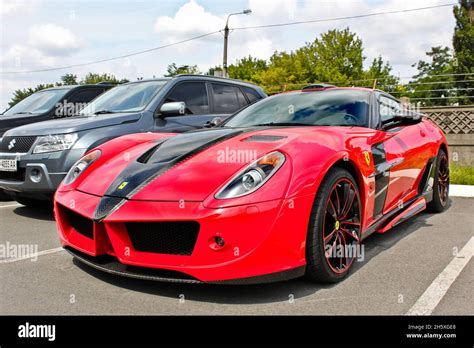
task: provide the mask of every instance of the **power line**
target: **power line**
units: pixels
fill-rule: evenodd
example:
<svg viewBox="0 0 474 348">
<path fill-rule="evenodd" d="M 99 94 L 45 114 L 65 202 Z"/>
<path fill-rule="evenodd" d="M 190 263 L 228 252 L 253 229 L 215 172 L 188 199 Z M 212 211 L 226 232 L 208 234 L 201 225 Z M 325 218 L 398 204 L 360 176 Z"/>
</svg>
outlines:
<svg viewBox="0 0 474 348">
<path fill-rule="evenodd" d="M 96 64 L 116 60 L 121 59 L 154 51 L 181 44 L 185 43 L 219 33 L 220 30 L 211 32 L 186 39 L 172 43 L 148 49 L 132 53 L 114 57 L 104 59 L 85 63 L 76 64 L 54 68 L 41 69 L 37 70 L 21 71 L 8 71 L 6 72 L 0 71 L 0 74 L 15 74 L 32 73 L 53 71 L 73 68 Z"/>
<path fill-rule="evenodd" d="M 138 55 L 162 49 L 173 46 L 200 39 L 221 32 L 222 30 L 207 33 L 173 43 L 152 48 L 119 56 L 83 63 L 53 68 L 22 71 L 0 71 L 0 74 L 14 74 L 33 73 L 53 71 L 61 70 L 91 65 L 116 60 Z M 284 23 L 255 26 L 232 28 L 232 30 L 242 30 L 275 27 L 295 25 L 309 23 L 327 22 L 341 20 L 363 18 L 383 15 L 418 11 L 444 7 L 452 6 L 456 3 L 445 4 L 432 6 L 408 9 L 381 12 L 351 16 L 303 21 Z"/>
<path fill-rule="evenodd" d="M 312 20 L 302 21 L 298 21 L 283 23 L 263 25 L 254 26 L 240 27 L 232 28 L 232 30 L 243 30 L 252 29 L 269 28 L 287 26 L 304 24 L 324 22 L 334 21 L 341 20 L 363 18 L 391 14 L 411 12 L 417 11 L 451 6 L 456 5 L 456 3 L 449 3 L 447 4 L 437 5 L 418 8 L 399 10 L 379 12 L 375 13 L 341 17 L 331 18 Z"/>
<path fill-rule="evenodd" d="M 450 92 L 465 91 L 474 90 L 474 88 L 452 88 L 448 89 L 436 89 L 412 91 L 397 91 L 389 93 L 391 94 L 395 94 L 412 93 L 416 93 L 435 92 L 445 92 L 443 91 Z"/>
<path fill-rule="evenodd" d="M 469 98 L 474 98 L 474 96 L 449 96 L 447 97 L 433 97 L 415 98 L 410 98 L 410 100 L 433 100 L 446 99 L 444 100 L 451 99 L 457 99 L 466 98 L 471 99 Z"/>
</svg>

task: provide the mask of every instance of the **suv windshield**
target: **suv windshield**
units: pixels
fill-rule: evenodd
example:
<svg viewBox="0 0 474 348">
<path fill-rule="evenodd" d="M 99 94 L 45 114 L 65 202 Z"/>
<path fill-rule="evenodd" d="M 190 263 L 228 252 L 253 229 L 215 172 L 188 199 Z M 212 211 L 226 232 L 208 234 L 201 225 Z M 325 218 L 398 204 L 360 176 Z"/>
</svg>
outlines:
<svg viewBox="0 0 474 348">
<path fill-rule="evenodd" d="M 292 126 L 304 125 L 313 126 L 366 126 L 368 123 L 369 101 L 369 92 L 360 90 L 329 89 L 323 91 L 292 93 L 277 95 L 262 100 L 241 111 L 225 123 L 224 127 L 243 127 L 273 125 Z"/>
<path fill-rule="evenodd" d="M 51 89 L 39 91 L 29 96 L 18 103 L 3 113 L 2 116 L 7 116 L 21 114 L 29 115 L 40 114 L 50 111 L 59 100 L 73 88 L 72 86 L 71 88 Z"/>
<path fill-rule="evenodd" d="M 148 81 L 132 83 L 120 85 L 106 92 L 97 98 L 81 111 L 79 115 L 87 115 L 102 114 L 124 112 L 134 112 L 143 110 L 160 89 L 169 81 L 166 80 L 158 80 L 154 81 Z"/>
</svg>

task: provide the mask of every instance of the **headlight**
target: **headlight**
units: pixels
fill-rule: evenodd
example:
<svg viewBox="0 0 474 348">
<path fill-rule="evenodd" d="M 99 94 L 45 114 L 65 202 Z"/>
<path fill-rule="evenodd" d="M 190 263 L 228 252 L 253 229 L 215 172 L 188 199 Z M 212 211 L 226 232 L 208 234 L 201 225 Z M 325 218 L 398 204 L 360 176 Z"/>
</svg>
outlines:
<svg viewBox="0 0 474 348">
<path fill-rule="evenodd" d="M 70 149 L 76 141 L 78 137 L 76 133 L 67 134 L 53 135 L 43 136 L 38 138 L 38 142 L 33 151 L 34 154 L 52 152 L 66 150 Z"/>
<path fill-rule="evenodd" d="M 220 199 L 226 199 L 244 196 L 253 192 L 259 188 L 275 174 L 285 161 L 285 157 L 282 153 L 275 151 L 264 156 L 251 164 L 239 173 L 222 189 L 216 194 L 215 198 Z"/>
<path fill-rule="evenodd" d="M 83 157 L 73 165 L 73 166 L 68 173 L 63 182 L 65 185 L 69 185 L 73 183 L 95 160 L 99 158 L 101 154 L 101 150 L 96 150 L 91 152 Z"/>
</svg>

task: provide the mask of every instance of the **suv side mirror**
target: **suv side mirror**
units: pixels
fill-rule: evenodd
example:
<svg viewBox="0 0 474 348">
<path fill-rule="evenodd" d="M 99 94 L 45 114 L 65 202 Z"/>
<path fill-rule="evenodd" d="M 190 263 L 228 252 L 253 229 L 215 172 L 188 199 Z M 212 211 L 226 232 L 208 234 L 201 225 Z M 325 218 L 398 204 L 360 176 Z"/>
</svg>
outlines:
<svg viewBox="0 0 474 348">
<path fill-rule="evenodd" d="M 163 104 L 160 109 L 160 115 L 165 116 L 177 116 L 184 115 L 186 110 L 186 106 L 185 102 L 169 102 Z"/>
</svg>

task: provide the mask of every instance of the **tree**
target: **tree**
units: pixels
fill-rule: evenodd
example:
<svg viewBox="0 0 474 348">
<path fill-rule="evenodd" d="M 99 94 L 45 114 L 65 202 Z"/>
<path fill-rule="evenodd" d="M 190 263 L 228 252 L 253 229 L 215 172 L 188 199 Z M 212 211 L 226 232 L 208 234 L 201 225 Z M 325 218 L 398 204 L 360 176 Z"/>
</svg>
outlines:
<svg viewBox="0 0 474 348">
<path fill-rule="evenodd" d="M 474 73 L 474 5 L 472 0 L 460 0 L 458 6 L 455 6 L 453 10 L 456 21 L 453 38 L 454 56 L 454 64 L 453 71 L 457 74 L 461 74 L 454 77 L 456 89 L 458 87 L 457 96 L 465 97 L 456 99 L 461 104 L 474 104 L 474 91 L 467 88 L 474 88 L 474 75 L 465 75 L 470 73 Z"/>
<path fill-rule="evenodd" d="M 105 73 L 101 74 L 96 73 L 92 73 L 90 72 L 79 82 L 82 84 L 96 84 L 101 82 L 105 82 L 116 83 L 116 84 L 128 82 L 126 79 L 118 80 L 114 75 Z"/>
<path fill-rule="evenodd" d="M 12 98 L 9 103 L 9 107 L 12 107 L 19 102 L 34 93 L 41 90 L 48 88 L 54 87 L 54 84 L 40 84 L 33 88 L 19 89 L 14 91 L 14 93 Z"/>
<path fill-rule="evenodd" d="M 388 62 L 384 62 L 381 56 L 374 58 L 368 70 L 364 72 L 363 76 L 364 84 L 368 86 L 374 86 L 388 92 L 396 92 L 399 84 L 399 78 L 391 74 L 392 68 Z"/>
<path fill-rule="evenodd" d="M 344 85 L 350 84 L 352 81 L 361 79 L 363 76 L 363 62 L 365 58 L 363 55 L 362 40 L 349 30 L 349 28 L 342 30 L 330 30 L 301 49 L 308 58 L 308 66 L 312 82 L 331 82 Z"/>
<path fill-rule="evenodd" d="M 453 70 L 451 53 L 448 47 L 433 47 L 426 54 L 432 61 L 425 61 L 421 60 L 412 66 L 417 66 L 418 73 L 414 76 L 414 80 L 410 81 L 407 87 L 407 95 L 411 98 L 423 98 L 419 99 L 422 105 L 430 106 L 435 105 L 448 105 L 453 100 L 448 97 L 454 96 L 455 92 L 453 88 L 453 78 L 451 75 Z"/>
<path fill-rule="evenodd" d="M 257 74 L 267 69 L 267 64 L 265 60 L 254 58 L 249 55 L 248 57 L 245 57 L 239 60 L 237 60 L 236 64 L 231 64 L 228 68 L 229 77 L 246 81 L 253 81 L 256 77 Z"/>
<path fill-rule="evenodd" d="M 77 79 L 77 75 L 71 74 L 66 74 L 62 76 L 61 75 L 61 79 L 62 85 L 76 85 L 78 84 Z"/>
<path fill-rule="evenodd" d="M 175 63 L 173 63 L 167 66 L 167 74 L 163 75 L 166 77 L 172 77 L 181 74 L 201 74 L 201 73 L 196 65 L 189 66 L 191 65 L 183 65 L 178 67 Z"/>
</svg>

